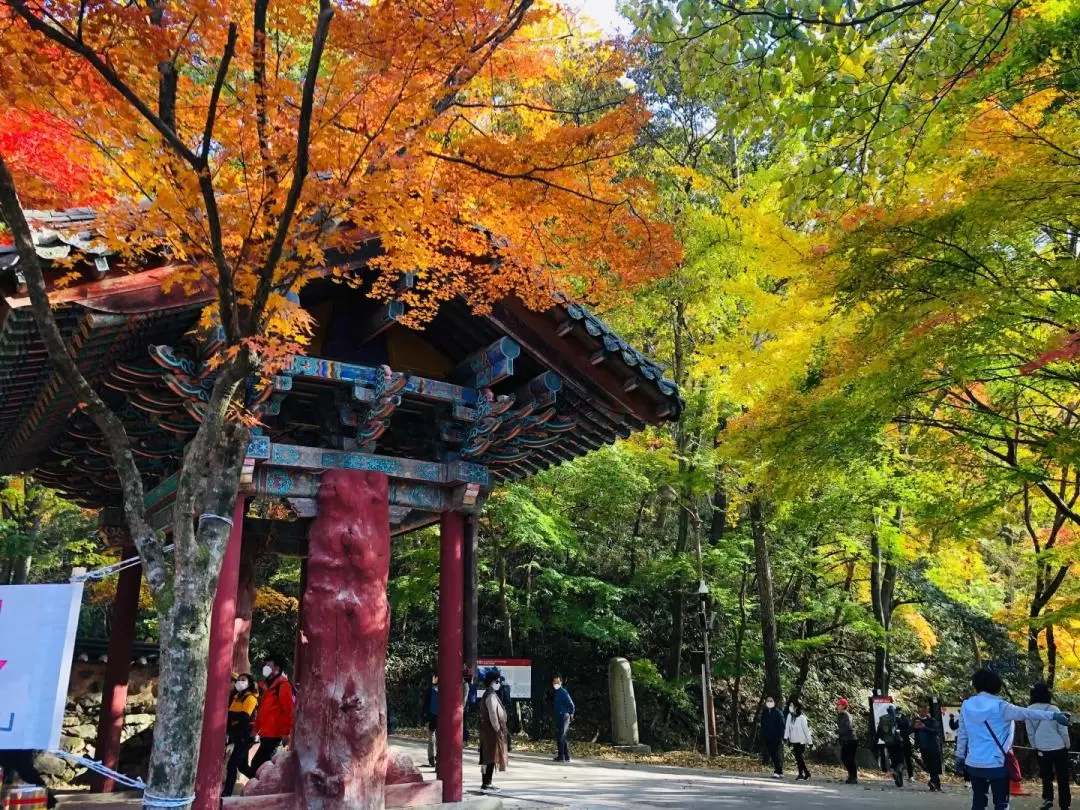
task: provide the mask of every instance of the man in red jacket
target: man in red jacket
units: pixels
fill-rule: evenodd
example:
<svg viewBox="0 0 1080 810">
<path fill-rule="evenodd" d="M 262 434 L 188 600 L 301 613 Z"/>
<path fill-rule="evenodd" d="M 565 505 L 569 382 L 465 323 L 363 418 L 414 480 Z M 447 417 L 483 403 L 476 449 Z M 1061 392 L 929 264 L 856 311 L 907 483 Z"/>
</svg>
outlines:
<svg viewBox="0 0 1080 810">
<path fill-rule="evenodd" d="M 271 760 L 275 752 L 291 734 L 294 720 L 294 703 L 292 685 L 276 661 L 269 659 L 265 662 L 262 672 L 265 680 L 260 686 L 261 698 L 254 728 L 260 739 L 260 744 L 246 775 L 254 777 L 262 765 Z"/>
</svg>

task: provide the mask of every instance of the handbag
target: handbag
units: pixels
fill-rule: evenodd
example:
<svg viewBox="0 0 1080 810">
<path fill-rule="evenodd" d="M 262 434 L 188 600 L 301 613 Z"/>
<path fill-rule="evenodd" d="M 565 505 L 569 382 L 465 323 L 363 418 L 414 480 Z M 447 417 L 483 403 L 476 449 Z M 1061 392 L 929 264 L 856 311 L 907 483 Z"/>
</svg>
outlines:
<svg viewBox="0 0 1080 810">
<path fill-rule="evenodd" d="M 1005 767 L 1009 781 L 1015 783 L 1019 783 L 1023 781 L 1019 763 L 1012 750 L 1006 752 L 1002 744 L 998 739 L 988 721 L 983 721 L 991 736 L 1003 754 Z"/>
</svg>

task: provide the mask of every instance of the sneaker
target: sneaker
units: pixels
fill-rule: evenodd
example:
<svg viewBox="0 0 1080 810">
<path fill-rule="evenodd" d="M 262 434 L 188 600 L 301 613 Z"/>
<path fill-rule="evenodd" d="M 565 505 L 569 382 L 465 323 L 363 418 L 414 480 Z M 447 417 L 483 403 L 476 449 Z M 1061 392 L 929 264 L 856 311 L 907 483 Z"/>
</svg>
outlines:
<svg viewBox="0 0 1080 810">
<path fill-rule="evenodd" d="M 903 786 L 903 774 L 897 771 L 894 775 L 894 781 L 895 785 L 899 788 Z"/>
<path fill-rule="evenodd" d="M 564 760 L 561 756 L 557 756 L 551 761 L 556 762 L 563 762 L 567 760 Z"/>
<path fill-rule="evenodd" d="M 850 778 L 845 781 L 845 784 L 854 785 L 858 784 L 858 780 L 856 779 Z"/>
<path fill-rule="evenodd" d="M 1053 810 L 1053 800 L 1044 800 L 1043 804 L 1041 805 L 1040 810 Z"/>
<path fill-rule="evenodd" d="M 770 776 L 775 779 L 782 779 L 783 775 L 780 773 L 775 772 Z"/>
</svg>

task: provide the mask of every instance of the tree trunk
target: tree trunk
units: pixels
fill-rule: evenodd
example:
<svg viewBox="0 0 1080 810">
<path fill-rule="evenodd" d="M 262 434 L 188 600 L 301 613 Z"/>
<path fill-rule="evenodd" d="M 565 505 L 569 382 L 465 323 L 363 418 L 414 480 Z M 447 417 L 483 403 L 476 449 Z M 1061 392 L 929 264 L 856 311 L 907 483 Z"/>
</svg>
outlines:
<svg viewBox="0 0 1080 810">
<path fill-rule="evenodd" d="M 743 659 L 743 647 L 747 623 L 746 606 L 746 599 L 749 574 L 748 567 L 744 565 L 740 582 L 739 601 L 739 622 L 736 629 L 733 657 L 733 676 L 731 682 L 731 694 L 730 723 L 733 743 L 737 746 L 741 743 L 741 690 Z"/>
<path fill-rule="evenodd" d="M 677 585 L 672 591 L 669 598 L 669 610 L 671 618 L 671 631 L 667 656 L 667 669 L 668 679 L 677 680 L 681 674 L 681 658 L 685 632 L 685 608 L 686 596 Z M 675 548 L 675 557 L 679 556 L 687 551 L 689 535 L 689 515 L 684 507 L 679 513 L 677 538 Z"/>
<path fill-rule="evenodd" d="M 14 558 L 12 565 L 11 578 L 11 584 L 16 585 L 20 585 L 27 584 L 31 568 L 32 557 L 28 555 L 22 555 Z"/>
<path fill-rule="evenodd" d="M 1027 666 L 1029 679 L 1034 682 L 1042 681 L 1044 677 L 1044 664 L 1039 644 L 1039 637 L 1042 630 L 1032 622 L 1028 624 L 1027 639 Z M 1039 616 L 1033 605 L 1031 619 L 1035 619 Z"/>
<path fill-rule="evenodd" d="M 1053 624 L 1049 624 L 1046 628 L 1047 660 L 1047 684 L 1052 689 L 1056 680 L 1057 660 L 1057 649 Z"/>
<path fill-rule="evenodd" d="M 776 621 L 774 609 L 774 592 L 763 507 L 761 496 L 755 494 L 750 503 L 750 518 L 754 544 L 756 577 L 758 586 L 759 602 L 759 614 L 761 629 L 765 673 L 764 688 L 765 695 L 774 697 L 778 703 L 783 701 Z"/>
<path fill-rule="evenodd" d="M 500 610 L 502 619 L 502 626 L 503 645 L 506 655 L 512 657 L 514 653 L 514 646 L 512 620 L 507 591 L 507 579 L 508 575 L 506 554 L 500 549 L 498 553 L 498 577 Z"/>
<path fill-rule="evenodd" d="M 156 594 L 160 626 L 160 671 L 155 732 L 144 807 L 153 808 L 152 797 L 179 799 L 193 796 L 200 747 L 206 691 L 211 611 L 239 489 L 240 470 L 248 442 L 248 431 L 241 424 L 223 421 L 228 396 L 220 405 L 219 418 L 208 418 L 188 448 L 180 475 L 174 509 L 173 532 L 176 559 L 172 586 Z"/>
<path fill-rule="evenodd" d="M 891 554 L 887 554 L 881 543 L 880 530 L 880 518 L 875 517 L 875 527 L 871 534 L 871 597 L 873 613 L 879 627 L 880 639 L 875 643 L 874 688 L 882 695 L 888 695 L 891 681 L 891 656 L 889 646 L 889 636 L 894 608 L 894 600 L 898 571 Z M 895 517 L 897 527 L 902 526 L 903 514 L 901 507 L 897 507 Z"/>
</svg>

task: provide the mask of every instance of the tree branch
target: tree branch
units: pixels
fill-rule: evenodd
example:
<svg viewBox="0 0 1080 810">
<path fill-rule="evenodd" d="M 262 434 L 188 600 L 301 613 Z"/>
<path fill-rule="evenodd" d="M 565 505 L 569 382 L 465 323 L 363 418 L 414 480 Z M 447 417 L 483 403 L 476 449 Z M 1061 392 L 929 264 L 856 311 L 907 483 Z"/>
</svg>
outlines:
<svg viewBox="0 0 1080 810">
<path fill-rule="evenodd" d="M 156 596 L 166 587 L 166 572 L 161 542 L 146 519 L 142 478 L 135 461 L 130 440 L 123 423 L 95 391 L 83 374 L 64 339 L 51 308 L 42 268 L 33 243 L 33 234 L 19 201 L 15 182 L 2 155 L 0 155 L 0 212 L 11 231 L 19 258 L 19 264 L 26 277 L 32 312 L 51 364 L 58 375 L 73 390 L 88 414 L 100 430 L 111 453 L 120 483 L 125 516 L 131 536 L 144 561 L 147 580 Z"/>
<path fill-rule="evenodd" d="M 237 38 L 237 27 L 236 23 L 230 23 L 228 31 L 228 39 L 215 80 L 209 105 L 200 154 L 200 159 L 204 170 L 207 167 L 220 95 L 235 49 Z"/>
<path fill-rule="evenodd" d="M 312 46 L 303 88 L 297 135 L 297 151 L 291 186 L 283 209 L 280 216 L 274 239 L 261 271 L 258 288 L 252 304 L 248 332 L 254 334 L 259 328 L 259 323 L 273 287 L 274 273 L 283 253 L 284 247 L 308 173 L 311 129 L 316 84 L 321 60 L 334 10 L 329 0 L 320 0 L 320 11 L 312 41 Z"/>
</svg>

